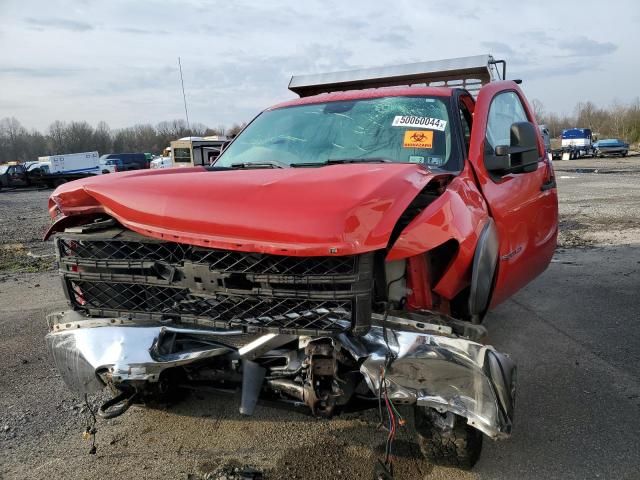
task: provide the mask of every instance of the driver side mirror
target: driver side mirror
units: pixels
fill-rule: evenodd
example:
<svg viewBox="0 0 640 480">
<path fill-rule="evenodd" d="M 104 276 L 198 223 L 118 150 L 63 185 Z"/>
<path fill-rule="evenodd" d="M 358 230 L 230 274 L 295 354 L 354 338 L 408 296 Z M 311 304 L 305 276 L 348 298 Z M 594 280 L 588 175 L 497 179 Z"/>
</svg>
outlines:
<svg viewBox="0 0 640 480">
<path fill-rule="evenodd" d="M 487 143 L 484 158 L 486 168 L 489 172 L 501 175 L 509 173 L 525 173 L 537 170 L 538 156 L 538 144 L 537 140 L 538 130 L 531 122 L 516 122 L 511 125 L 510 134 L 510 145 L 497 145 L 494 150 Z"/>
</svg>

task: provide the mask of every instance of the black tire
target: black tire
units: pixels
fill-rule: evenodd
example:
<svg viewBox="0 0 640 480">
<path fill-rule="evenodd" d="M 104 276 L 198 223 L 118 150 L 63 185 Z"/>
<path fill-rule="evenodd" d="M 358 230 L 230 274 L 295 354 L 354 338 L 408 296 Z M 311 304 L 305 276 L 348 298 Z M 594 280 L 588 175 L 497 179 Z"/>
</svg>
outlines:
<svg viewBox="0 0 640 480">
<path fill-rule="evenodd" d="M 628 152 L 627 151 L 623 151 L 625 152 L 622 152 L 622 157 L 626 157 Z"/>
<path fill-rule="evenodd" d="M 428 461 L 436 465 L 459 468 L 465 470 L 471 469 L 479 459 L 482 448 L 483 436 L 481 432 L 468 425 L 463 417 L 451 413 L 441 414 L 430 408 L 416 407 L 415 414 L 416 429 L 418 434 L 418 442 L 423 454 Z"/>
</svg>

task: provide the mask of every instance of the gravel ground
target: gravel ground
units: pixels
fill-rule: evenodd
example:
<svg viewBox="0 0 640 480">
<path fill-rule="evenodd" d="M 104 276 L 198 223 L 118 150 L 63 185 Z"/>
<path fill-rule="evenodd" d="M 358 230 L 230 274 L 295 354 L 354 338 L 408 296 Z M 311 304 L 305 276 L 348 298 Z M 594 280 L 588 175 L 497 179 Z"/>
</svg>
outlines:
<svg viewBox="0 0 640 480">
<path fill-rule="evenodd" d="M 582 247 L 592 245 L 636 244 L 640 238 L 640 181 L 640 156 L 621 158 L 604 158 L 554 162 L 560 190 L 561 201 L 560 206 L 560 233 L 559 244 L 564 247 Z M 599 173 L 580 173 L 586 171 Z"/>
<path fill-rule="evenodd" d="M 561 247 L 547 272 L 487 317 L 493 345 L 513 356 L 519 364 L 519 386 L 516 424 L 513 438 L 504 442 L 486 441 L 482 458 L 471 473 L 435 467 L 420 459 L 412 434 L 403 430 L 397 445 L 396 478 L 401 479 L 439 479 L 640 478 L 640 421 L 640 328 L 635 321 L 640 260 L 640 173 L 635 173 L 629 159 L 607 160 L 606 168 L 620 171 L 608 174 L 578 173 L 586 161 L 556 162 L 561 200 Z M 81 437 L 89 414 L 82 400 L 69 393 L 53 367 L 44 346 L 45 314 L 65 307 L 57 275 L 51 268 L 50 245 L 38 241 L 47 226 L 46 202 L 49 191 L 13 191 L 0 193 L 0 333 L 0 454 L 0 478 L 58 478 L 81 479 L 101 478 L 234 479 L 246 465 L 260 469 L 268 479 L 371 479 L 375 460 L 381 457 L 385 434 L 378 430 L 376 412 L 346 415 L 329 422 L 261 405 L 252 419 L 238 415 L 238 398 L 198 392 L 167 408 L 134 407 L 117 419 L 98 422 L 96 455 L 89 455 L 90 442 Z"/>
<path fill-rule="evenodd" d="M 0 194 L 0 272 L 34 272 L 52 270 L 54 261 L 50 242 L 41 242 L 49 223 L 47 212 L 47 199 L 52 190 L 20 189 L 11 190 L 3 189 Z"/>
</svg>

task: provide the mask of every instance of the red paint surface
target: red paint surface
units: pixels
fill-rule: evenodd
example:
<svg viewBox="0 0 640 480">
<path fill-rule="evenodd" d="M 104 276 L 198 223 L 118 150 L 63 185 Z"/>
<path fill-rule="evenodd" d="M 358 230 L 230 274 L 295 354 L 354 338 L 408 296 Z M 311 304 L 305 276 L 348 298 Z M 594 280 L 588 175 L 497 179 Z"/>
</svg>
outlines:
<svg viewBox="0 0 640 480">
<path fill-rule="evenodd" d="M 201 168 L 172 169 L 104 175 L 65 184 L 58 188 L 51 197 L 50 208 L 55 215 L 56 205 L 65 216 L 101 212 L 111 215 L 128 228 L 148 236 L 197 245 L 227 249 L 293 255 L 329 255 L 348 255 L 385 248 L 396 221 L 415 196 L 434 176 L 427 169 L 413 164 L 347 164 L 305 169 L 268 169 L 217 171 L 208 172 Z"/>
<path fill-rule="evenodd" d="M 427 262 L 425 255 L 422 254 L 407 258 L 407 287 L 410 292 L 407 298 L 407 307 L 411 310 L 430 310 L 434 307 L 432 288 L 431 277 Z"/>
<path fill-rule="evenodd" d="M 520 88 L 514 82 L 508 81 L 490 83 L 480 90 L 474 111 L 469 158 L 477 177 L 479 186 L 489 206 L 490 215 L 494 218 L 498 231 L 500 245 L 498 273 L 491 304 L 492 307 L 503 301 L 521 288 L 546 269 L 556 248 L 558 224 L 557 190 L 553 189 L 542 191 L 541 187 L 550 176 L 550 165 L 544 157 L 544 148 L 541 137 L 538 135 L 538 149 L 541 160 L 536 171 L 531 173 L 506 175 L 497 182 L 492 179 L 484 166 L 483 158 L 485 134 L 489 107 L 494 96 L 504 91 L 513 91 L 520 97 L 531 122 L 537 125 L 533 112 Z"/>
</svg>

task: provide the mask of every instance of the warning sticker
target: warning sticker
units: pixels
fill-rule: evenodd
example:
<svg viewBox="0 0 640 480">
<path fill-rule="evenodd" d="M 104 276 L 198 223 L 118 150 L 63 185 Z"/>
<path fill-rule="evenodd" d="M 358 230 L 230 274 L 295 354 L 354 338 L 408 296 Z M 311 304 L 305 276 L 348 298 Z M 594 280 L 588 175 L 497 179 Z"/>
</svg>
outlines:
<svg viewBox="0 0 640 480">
<path fill-rule="evenodd" d="M 432 148 L 433 138 L 433 131 L 414 131 L 410 130 L 404 132 L 403 148 L 423 148 L 428 149 Z"/>
<path fill-rule="evenodd" d="M 444 131 L 446 127 L 447 121 L 435 118 L 428 117 L 408 116 L 395 116 L 391 126 L 398 127 L 409 127 L 420 128 Z"/>
</svg>

